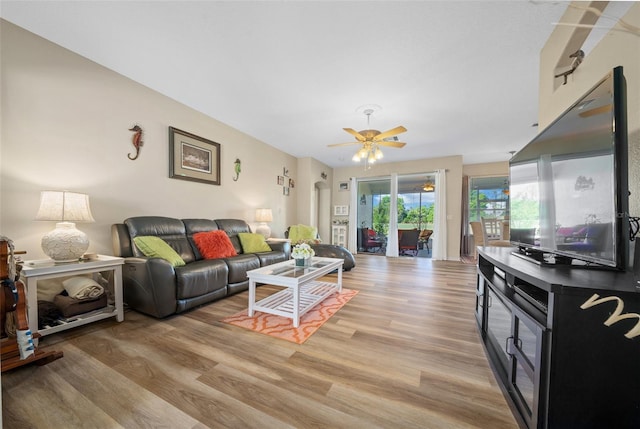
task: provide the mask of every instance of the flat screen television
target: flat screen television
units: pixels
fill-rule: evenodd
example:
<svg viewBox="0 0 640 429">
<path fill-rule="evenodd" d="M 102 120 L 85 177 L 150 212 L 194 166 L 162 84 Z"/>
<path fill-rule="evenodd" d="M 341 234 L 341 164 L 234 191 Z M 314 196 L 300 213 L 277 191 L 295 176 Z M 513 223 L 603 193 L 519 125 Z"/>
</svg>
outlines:
<svg viewBox="0 0 640 429">
<path fill-rule="evenodd" d="M 518 247 L 518 254 L 533 258 L 538 262 L 625 270 L 629 245 L 627 125 L 626 118 L 626 86 L 622 67 L 616 67 L 522 149 L 513 156 L 509 163 L 510 177 L 510 239 L 513 245 Z"/>
</svg>

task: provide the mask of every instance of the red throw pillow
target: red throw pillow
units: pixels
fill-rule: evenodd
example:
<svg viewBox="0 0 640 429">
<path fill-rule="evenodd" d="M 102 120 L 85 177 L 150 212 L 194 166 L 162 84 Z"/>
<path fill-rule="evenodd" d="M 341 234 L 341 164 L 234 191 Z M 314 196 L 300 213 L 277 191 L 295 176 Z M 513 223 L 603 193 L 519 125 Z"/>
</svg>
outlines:
<svg viewBox="0 0 640 429">
<path fill-rule="evenodd" d="M 212 259 L 236 256 L 238 254 L 225 231 L 217 230 L 216 231 L 202 232 L 194 234 L 193 237 L 195 243 L 203 258 L 208 259 Z"/>
</svg>

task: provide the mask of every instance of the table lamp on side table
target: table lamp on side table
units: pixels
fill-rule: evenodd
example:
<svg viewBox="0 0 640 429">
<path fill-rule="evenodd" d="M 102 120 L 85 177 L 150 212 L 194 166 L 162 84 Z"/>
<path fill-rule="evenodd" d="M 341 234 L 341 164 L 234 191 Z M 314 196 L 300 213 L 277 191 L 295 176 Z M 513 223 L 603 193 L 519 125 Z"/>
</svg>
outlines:
<svg viewBox="0 0 640 429">
<path fill-rule="evenodd" d="M 35 220 L 42 221 L 57 221 L 56 228 L 42 237 L 41 244 L 44 253 L 56 262 L 70 262 L 79 260 L 89 247 L 89 239 L 85 233 L 76 229 L 74 222 L 94 222 L 89 205 L 89 196 L 85 194 L 63 191 L 42 191 L 39 209 Z"/>
<path fill-rule="evenodd" d="M 273 221 L 272 210 L 267 208 L 257 208 L 256 211 L 255 220 L 259 223 L 256 229 L 256 233 L 263 235 L 266 239 L 270 237 L 271 231 L 270 227 L 266 224 Z"/>
</svg>

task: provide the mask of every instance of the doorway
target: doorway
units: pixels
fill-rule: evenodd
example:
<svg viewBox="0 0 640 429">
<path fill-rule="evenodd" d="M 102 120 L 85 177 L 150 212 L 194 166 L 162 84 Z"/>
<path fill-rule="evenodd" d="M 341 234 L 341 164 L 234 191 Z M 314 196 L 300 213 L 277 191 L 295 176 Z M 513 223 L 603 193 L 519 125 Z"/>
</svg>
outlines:
<svg viewBox="0 0 640 429">
<path fill-rule="evenodd" d="M 494 176 L 492 177 L 473 177 L 469 179 L 467 206 L 468 210 L 468 218 L 464 227 L 464 238 L 463 247 L 461 247 L 463 257 L 475 257 L 475 241 L 472 235 L 470 225 L 471 222 L 481 222 L 481 218 L 493 218 L 505 220 L 509 218 L 509 180 L 508 176 Z"/>
<path fill-rule="evenodd" d="M 389 225 L 389 198 L 391 190 L 390 178 L 381 178 L 379 179 L 358 179 L 358 188 L 357 233 L 357 247 L 359 252 L 363 252 L 384 255 L 386 250 L 387 236 Z"/>
<path fill-rule="evenodd" d="M 391 178 L 357 179 L 358 208 L 357 213 L 357 247 L 359 252 L 380 255 L 385 255 L 390 233 L 398 236 L 399 256 L 426 257 L 431 257 L 432 245 L 434 230 L 435 190 L 435 177 L 433 173 L 419 173 L 421 174 L 399 175 L 397 182 L 396 205 L 397 222 L 391 223 Z"/>
</svg>

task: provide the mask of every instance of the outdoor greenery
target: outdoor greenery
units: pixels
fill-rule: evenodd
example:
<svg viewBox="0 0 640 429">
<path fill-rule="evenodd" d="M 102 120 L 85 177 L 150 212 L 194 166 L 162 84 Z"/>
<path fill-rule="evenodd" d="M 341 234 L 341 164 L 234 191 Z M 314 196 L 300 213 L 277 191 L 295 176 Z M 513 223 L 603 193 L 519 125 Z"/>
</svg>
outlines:
<svg viewBox="0 0 640 429">
<path fill-rule="evenodd" d="M 432 224 L 434 219 L 434 205 L 413 208 L 409 210 L 406 209 L 404 201 L 402 197 L 398 197 L 397 201 L 398 219 L 398 224 L 412 224 L 415 228 L 424 227 L 428 223 Z M 390 196 L 385 196 L 381 198 L 379 205 L 375 206 L 373 210 L 373 229 L 380 235 L 387 235 L 389 223 L 390 203 Z"/>
<path fill-rule="evenodd" d="M 480 217 L 488 217 L 492 218 L 503 217 L 507 214 L 507 202 L 508 196 L 499 189 L 485 190 L 479 190 L 475 189 L 470 191 L 469 204 L 469 221 L 480 221 Z"/>
</svg>

